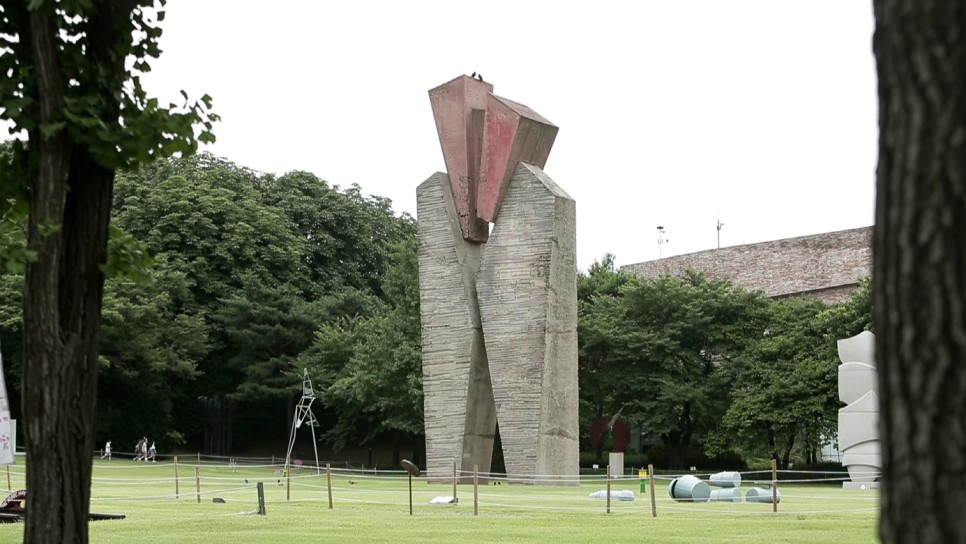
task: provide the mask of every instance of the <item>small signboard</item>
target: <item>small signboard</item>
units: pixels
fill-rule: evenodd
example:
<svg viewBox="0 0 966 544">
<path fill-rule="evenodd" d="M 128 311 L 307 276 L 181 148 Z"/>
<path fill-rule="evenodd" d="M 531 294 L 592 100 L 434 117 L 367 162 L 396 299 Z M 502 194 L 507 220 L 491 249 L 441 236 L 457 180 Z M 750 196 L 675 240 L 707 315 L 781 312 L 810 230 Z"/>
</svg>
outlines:
<svg viewBox="0 0 966 544">
<path fill-rule="evenodd" d="M 0 353 L 0 466 L 14 464 L 15 460 L 15 422 L 11 420 L 8 397 L 5 385 L 2 361 L 2 353 Z"/>
</svg>

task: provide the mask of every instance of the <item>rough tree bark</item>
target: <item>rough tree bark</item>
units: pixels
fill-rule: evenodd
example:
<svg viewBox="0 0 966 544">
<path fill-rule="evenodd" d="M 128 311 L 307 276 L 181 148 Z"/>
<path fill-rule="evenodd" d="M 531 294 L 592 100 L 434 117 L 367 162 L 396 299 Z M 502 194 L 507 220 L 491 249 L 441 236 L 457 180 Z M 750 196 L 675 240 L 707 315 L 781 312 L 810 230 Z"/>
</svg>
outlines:
<svg viewBox="0 0 966 544">
<path fill-rule="evenodd" d="M 29 166 L 30 212 L 28 223 L 28 245 L 39 257 L 28 264 L 25 272 L 23 344 L 24 348 L 23 401 L 28 468 L 27 475 L 28 503 L 24 537 L 24 543 L 86 543 L 94 436 L 99 335 L 104 276 L 98 266 L 105 262 L 114 172 L 99 165 L 83 147 L 71 143 L 63 130 L 47 136 L 38 128 L 29 131 L 29 153 L 34 159 Z M 38 83 L 38 126 L 54 122 L 65 103 L 65 85 L 58 62 L 57 29 L 50 10 L 31 10 L 23 26 Z M 106 16 L 90 17 L 91 32 L 98 32 L 89 55 L 106 55 L 116 36 Z M 117 62 L 117 71 L 123 70 L 123 58 Z"/>
<path fill-rule="evenodd" d="M 213 142 L 211 100 L 207 95 L 198 102 L 162 107 L 142 89 L 138 75 L 150 69 L 147 60 L 159 57 L 163 0 L 86 0 L 78 3 L 55 0 L 0 1 L 0 105 L 0 118 L 27 134 L 26 142 L 13 143 L 11 161 L 0 166 L 0 200 L 15 216 L 26 212 L 28 228 L 24 295 L 22 401 L 27 454 L 27 507 L 24 543 L 86 543 L 97 390 L 98 350 L 104 274 L 135 278 L 145 265 L 141 248 L 120 239 L 117 250 L 108 255 L 109 224 L 115 169 L 129 168 L 177 153 L 193 153 L 199 142 Z"/>
<path fill-rule="evenodd" d="M 883 457 L 880 534 L 883 543 L 941 543 L 966 542 L 966 376 L 966 33 L 966 4 L 955 0 L 874 0 L 876 26 L 874 45 L 879 78 L 880 130 L 874 256 L 874 308 L 877 331 L 876 349 L 880 383 L 880 423 Z"/>
</svg>

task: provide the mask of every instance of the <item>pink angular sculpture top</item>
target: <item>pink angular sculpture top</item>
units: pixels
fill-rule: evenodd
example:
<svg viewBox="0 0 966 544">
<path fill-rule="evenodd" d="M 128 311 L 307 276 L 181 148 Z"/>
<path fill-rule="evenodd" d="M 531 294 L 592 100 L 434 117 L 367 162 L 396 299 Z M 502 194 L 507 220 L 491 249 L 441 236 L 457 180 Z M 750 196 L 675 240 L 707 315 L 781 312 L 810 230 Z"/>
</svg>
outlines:
<svg viewBox="0 0 966 544">
<path fill-rule="evenodd" d="M 463 237 L 468 240 L 484 242 L 488 239 L 488 224 L 477 217 L 476 206 L 483 132 L 483 122 L 487 96 L 493 89 L 493 85 L 463 75 L 429 91 L 430 99 Z"/>
<path fill-rule="evenodd" d="M 463 237 L 468 240 L 485 244 L 489 233 L 488 222 L 495 221 L 511 178 L 519 162 L 535 165 L 542 169 L 545 165 L 556 136 L 558 128 L 527 106 L 493 95 L 493 85 L 464 75 L 428 91 Z"/>
<path fill-rule="evenodd" d="M 520 161 L 543 169 L 545 165 L 559 128 L 526 106 L 491 94 L 487 98 L 483 150 L 483 164 L 477 203 L 477 216 L 487 221 L 494 222 L 504 199 L 509 182 Z"/>
</svg>

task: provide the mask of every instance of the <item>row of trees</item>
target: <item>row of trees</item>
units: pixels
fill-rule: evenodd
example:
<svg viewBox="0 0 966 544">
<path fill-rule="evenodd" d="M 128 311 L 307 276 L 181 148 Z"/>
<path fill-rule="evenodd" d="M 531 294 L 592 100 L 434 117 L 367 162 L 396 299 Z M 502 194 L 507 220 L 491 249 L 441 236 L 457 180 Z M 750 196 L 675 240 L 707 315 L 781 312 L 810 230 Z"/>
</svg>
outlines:
<svg viewBox="0 0 966 544">
<path fill-rule="evenodd" d="M 325 439 L 336 448 L 382 440 L 415 445 L 418 459 L 422 433 L 420 326 L 414 219 L 393 213 L 389 200 L 363 196 L 357 186 L 343 190 L 302 171 L 276 176 L 257 173 L 226 160 L 203 154 L 157 162 L 117 176 L 113 208 L 112 261 L 130 263 L 106 281 L 100 354 L 98 439 L 112 439 L 122 448 L 144 434 L 158 438 L 162 449 L 188 445 L 216 455 L 285 440 L 304 368 L 308 369 L 324 403 L 319 413 Z M 671 467 L 685 466 L 699 441 L 708 455 L 735 451 L 744 456 L 773 457 L 786 466 L 796 446 L 810 459 L 823 438 L 834 437 L 837 408 L 835 340 L 870 327 L 869 286 L 864 284 L 848 304 L 828 307 L 807 297 L 775 301 L 699 274 L 643 279 L 616 271 L 610 255 L 578 276 L 581 428 L 586 434 L 594 418 L 617 413 L 666 449 Z M 22 274 L 16 267 L 0 276 L 0 341 L 14 378 L 9 381 L 16 396 L 22 359 L 20 350 Z"/>
<path fill-rule="evenodd" d="M 124 261 L 139 264 L 106 280 L 100 354 L 98 440 L 112 439 L 121 447 L 142 435 L 156 437 L 165 449 L 188 443 L 215 454 L 286 436 L 303 366 L 310 369 L 335 410 L 326 410 L 330 441 L 340 446 L 363 437 L 356 435 L 373 418 L 372 434 L 389 429 L 418 433 L 419 367 L 414 222 L 408 215 L 395 216 L 387 199 L 363 196 L 357 186 L 342 190 L 302 171 L 278 177 L 256 173 L 225 160 L 202 154 L 187 158 L 163 160 L 117 177 L 114 195 L 112 255 L 121 253 Z M 16 396 L 22 370 L 21 340 L 23 276 L 15 265 L 0 277 L 0 339 Z M 394 372 L 402 379 L 387 382 L 393 389 L 376 398 L 369 373 L 388 378 Z"/>
<path fill-rule="evenodd" d="M 733 451 L 745 457 L 772 457 L 787 467 L 793 449 L 799 446 L 805 461 L 813 461 L 822 441 L 834 438 L 838 408 L 836 340 L 871 328 L 870 284 L 866 280 L 845 304 L 829 306 L 810 298 L 768 299 L 759 293 L 746 291 L 725 281 L 714 281 L 694 272 L 681 277 L 640 278 L 616 271 L 609 255 L 578 277 L 579 319 L 578 323 L 582 429 L 598 416 L 618 413 L 652 440 L 663 444 L 672 467 L 684 467 L 698 438 L 709 455 Z"/>
</svg>

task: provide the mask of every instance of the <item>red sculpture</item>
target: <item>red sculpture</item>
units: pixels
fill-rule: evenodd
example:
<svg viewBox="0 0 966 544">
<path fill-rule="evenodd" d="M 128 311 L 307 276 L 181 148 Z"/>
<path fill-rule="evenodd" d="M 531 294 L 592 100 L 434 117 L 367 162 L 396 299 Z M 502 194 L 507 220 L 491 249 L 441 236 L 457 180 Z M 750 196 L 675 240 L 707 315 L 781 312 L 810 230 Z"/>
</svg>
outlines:
<svg viewBox="0 0 966 544">
<path fill-rule="evenodd" d="M 630 443 L 630 429 L 626 422 L 619 420 L 606 414 L 595 419 L 590 428 L 590 440 L 593 447 L 596 448 L 602 438 L 605 431 L 611 428 L 613 433 L 613 442 L 611 451 L 616 452 L 624 452 Z"/>
<path fill-rule="evenodd" d="M 514 170 L 520 162 L 544 168 L 558 130 L 556 126 L 526 106 L 492 94 L 493 88 L 491 84 L 464 75 L 428 91 L 463 237 L 474 242 L 486 243 L 489 233 L 488 222 L 495 221 Z"/>
</svg>

